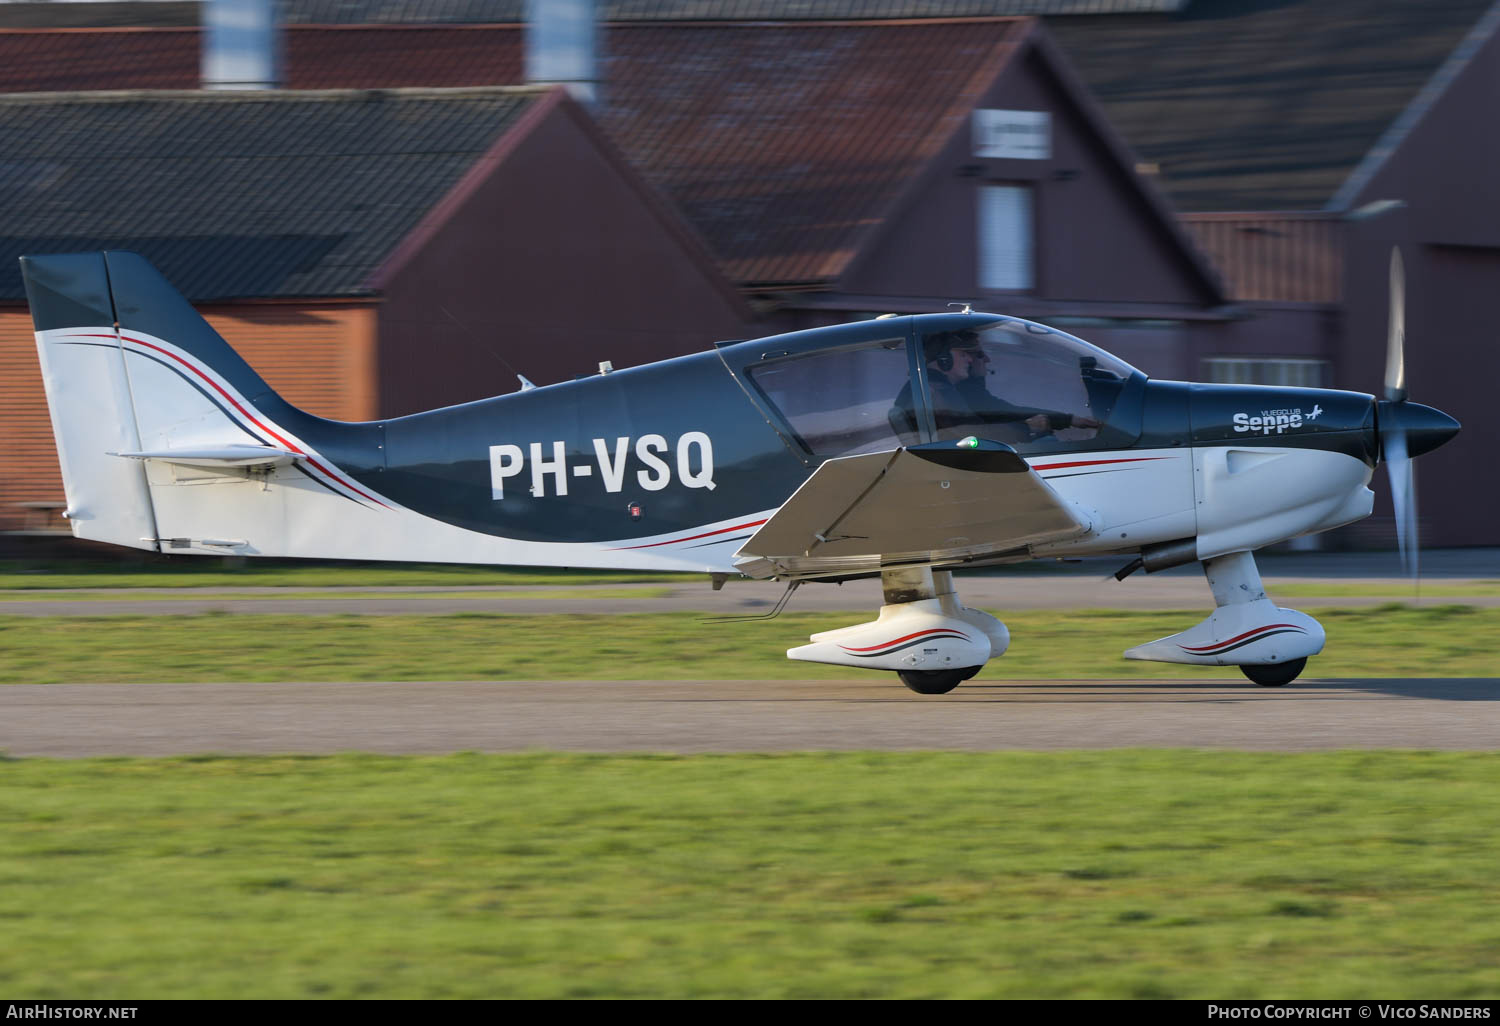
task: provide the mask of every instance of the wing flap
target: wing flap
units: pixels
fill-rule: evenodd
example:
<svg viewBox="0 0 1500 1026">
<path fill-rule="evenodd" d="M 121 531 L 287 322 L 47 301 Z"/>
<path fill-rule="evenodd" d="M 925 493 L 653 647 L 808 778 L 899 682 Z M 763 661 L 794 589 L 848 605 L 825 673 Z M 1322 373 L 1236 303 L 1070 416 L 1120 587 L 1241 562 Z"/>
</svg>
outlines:
<svg viewBox="0 0 1500 1026">
<path fill-rule="evenodd" d="M 1084 512 L 1061 498 L 1008 445 L 979 441 L 966 448 L 951 441 L 826 461 L 740 550 L 737 566 L 750 575 L 814 576 L 868 571 L 892 564 L 961 561 L 1084 534 L 1092 526 Z"/>
</svg>

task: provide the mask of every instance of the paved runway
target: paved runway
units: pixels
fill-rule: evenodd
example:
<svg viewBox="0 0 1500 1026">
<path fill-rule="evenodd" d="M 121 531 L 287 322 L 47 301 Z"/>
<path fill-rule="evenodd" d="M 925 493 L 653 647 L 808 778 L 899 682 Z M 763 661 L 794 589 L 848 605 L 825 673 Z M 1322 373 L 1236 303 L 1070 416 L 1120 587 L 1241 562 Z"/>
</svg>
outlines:
<svg viewBox="0 0 1500 1026">
<path fill-rule="evenodd" d="M 948 696 L 917 696 L 886 674 L 851 681 L 701 682 L 318 683 L 6 686 L 0 689 L 0 749 L 13 757 L 219 753 L 323 753 L 355 750 L 388 753 L 528 750 L 712 752 L 878 749 L 891 750 L 1069 749 L 1162 746 L 1286 751 L 1353 748 L 1500 749 L 1500 679 L 1301 680 L 1285 688 L 1261 688 L 1226 674 L 1197 681 L 970 681 Z"/>
<path fill-rule="evenodd" d="M 452 588 L 310 588 L 98 589 L 50 592 L 46 597 L 16 593 L 0 598 L 0 616 L 190 615 L 212 611 L 283 615 L 437 615 L 459 612 L 602 614 L 696 611 L 728 616 L 766 613 L 782 595 L 785 586 L 773 582 L 737 581 L 714 593 L 705 581 L 692 583 Z M 964 604 L 1001 613 L 1005 610 L 1105 608 L 1208 610 L 1213 602 L 1200 574 L 1153 577 L 1138 575 L 1123 582 L 1077 574 L 963 577 L 958 588 Z M 1361 579 L 1357 584 L 1369 593 L 1356 596 L 1320 595 L 1307 590 L 1325 586 L 1333 593 L 1348 580 L 1333 578 L 1267 579 L 1270 597 L 1293 608 L 1348 607 L 1415 601 L 1418 595 L 1411 581 L 1389 578 Z M 809 584 L 799 589 L 788 607 L 789 611 L 875 610 L 882 602 L 878 581 L 860 580 L 841 585 Z M 1473 605 L 1500 606 L 1500 594 L 1443 598 L 1429 593 L 1451 585 L 1494 584 L 1490 578 L 1430 580 L 1425 603 L 1461 602 Z M 1279 596 L 1278 585 L 1296 583 L 1304 594 Z M 641 591 L 660 593 L 655 597 L 642 597 Z"/>
<path fill-rule="evenodd" d="M 219 587 L 51 589 L 0 593 L 0 616 L 188 615 L 212 611 L 285 615 L 354 614 L 377 615 L 468 612 L 598 614 L 692 611 L 729 616 L 756 615 L 770 610 L 784 590 L 775 582 L 735 581 L 715 593 L 706 578 L 657 584 L 577 584 L 494 586 Z M 970 606 L 1003 614 L 1004 610 L 1103 608 L 1158 609 L 1206 609 L 1212 604 L 1208 588 L 1196 565 L 1152 575 L 1138 573 L 1121 582 L 1111 578 L 1122 559 L 1095 558 L 1076 562 L 1035 562 L 997 572 L 962 574 L 957 581 L 961 599 Z M 1272 599 L 1293 608 L 1350 607 L 1418 600 L 1418 591 L 1393 552 L 1325 553 L 1257 553 L 1257 561 Z M 1427 593 L 1420 601 L 1433 604 L 1452 602 L 1486 606 L 1500 605 L 1500 595 L 1469 594 L 1450 598 L 1434 593 L 1454 586 L 1491 585 L 1500 579 L 1500 549 L 1429 550 L 1421 555 Z M 788 608 L 792 611 L 873 610 L 881 604 L 879 582 L 867 579 L 839 585 L 811 584 L 800 588 Z M 1285 585 L 1297 585 L 1296 596 L 1279 592 Z M 1357 584 L 1360 595 L 1338 595 Z"/>
<path fill-rule="evenodd" d="M 1500 679 L 1300 680 L 1285 689 L 1258 688 L 1228 670 L 1193 681 L 970 681 L 948 696 L 916 696 L 885 673 L 840 682 L 509 682 L 60 685 L 0 687 L 0 750 L 14 756 L 159 755 L 192 753 L 513 751 L 531 749 L 688 752 L 835 749 L 1032 749 L 1179 746 L 1277 750 L 1386 747 L 1500 750 Z M 322 612 L 427 613 L 485 609 L 508 612 L 640 612 L 682 608 L 736 614 L 764 612 L 781 594 L 775 583 L 736 582 L 717 593 L 698 582 L 666 586 L 671 594 L 651 599 L 610 594 L 653 585 L 560 586 L 547 597 L 545 588 L 430 588 L 278 589 L 132 590 L 0 601 L 0 615 L 178 615 L 210 609 L 290 615 Z M 1114 582 L 1104 561 L 1024 574 L 964 577 L 959 587 L 966 604 L 981 608 L 1207 608 L 1207 588 L 1195 568 Z M 1394 553 L 1269 556 L 1260 561 L 1272 598 L 1283 583 L 1358 582 L 1367 593 L 1357 597 L 1285 597 L 1284 604 L 1306 608 L 1411 599 L 1411 582 L 1400 579 Z M 1423 553 L 1427 580 L 1453 584 L 1500 579 L 1500 549 Z M 880 600 L 876 581 L 803 587 L 792 610 L 873 610 Z M 1424 601 L 1496 605 L 1500 597 L 1432 598 Z"/>
</svg>

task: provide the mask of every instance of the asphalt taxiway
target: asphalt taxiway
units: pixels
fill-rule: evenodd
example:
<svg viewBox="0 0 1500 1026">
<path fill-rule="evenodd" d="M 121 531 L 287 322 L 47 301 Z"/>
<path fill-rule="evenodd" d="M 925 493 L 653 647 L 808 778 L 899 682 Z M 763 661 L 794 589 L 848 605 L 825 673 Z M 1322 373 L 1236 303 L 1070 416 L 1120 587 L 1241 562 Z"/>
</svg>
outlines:
<svg viewBox="0 0 1500 1026">
<path fill-rule="evenodd" d="M 651 584 L 579 584 L 492 586 L 114 588 L 13 590 L 0 593 L 0 616 L 192 615 L 208 612 L 291 615 L 439 615 L 457 612 L 599 614 L 698 611 L 711 616 L 758 615 L 772 609 L 785 589 L 775 582 L 736 580 L 713 592 L 706 577 Z M 1423 584 L 1404 576 L 1395 552 L 1257 554 L 1268 593 L 1279 603 L 1296 608 L 1369 606 L 1393 601 L 1500 605 L 1500 593 L 1482 594 L 1500 581 L 1500 549 L 1469 549 L 1423 552 Z M 1200 609 L 1211 605 L 1209 591 L 1196 565 L 1153 575 L 1138 573 L 1120 582 L 1111 577 L 1120 560 L 1094 559 L 1070 563 L 1031 563 L 999 571 L 959 575 L 956 586 L 964 604 L 1003 615 L 1005 610 L 1115 608 L 1140 609 Z M 793 611 L 874 610 L 882 603 L 878 580 L 866 579 L 836 585 L 813 583 L 800 588 L 787 607 Z"/>
<path fill-rule="evenodd" d="M 974 680 L 945 696 L 916 696 L 886 674 L 856 681 L 504 682 L 12 685 L 0 689 L 0 749 L 13 757 L 272 753 L 518 751 L 537 749 L 606 752 L 747 752 L 751 751 L 1080 749 L 1155 746 L 1281 751 L 1374 748 L 1500 750 L 1500 679 L 1299 680 L 1286 688 L 1261 688 L 1228 671 L 1195 681 L 1089 680 Z"/>
<path fill-rule="evenodd" d="M 1304 678 L 1284 688 L 1257 688 L 1228 667 L 1194 680 L 1006 680 L 1001 665 L 945 696 L 916 696 L 887 673 L 840 681 L 629 681 L 12 685 L 0 688 L 0 751 L 15 757 L 219 753 L 427 752 L 553 750 L 694 752 L 865 749 L 1045 749 L 1171 746 L 1287 751 L 1349 748 L 1500 749 L 1500 678 L 1339 680 Z M 723 615 L 763 614 L 781 594 L 779 585 L 736 581 L 717 593 L 696 580 L 690 583 L 501 588 L 195 589 L 55 592 L 0 601 L 0 615 L 179 615 L 210 610 L 257 613 L 619 612 L 690 610 Z M 959 591 L 966 604 L 996 611 L 1029 608 L 1206 608 L 1210 599 L 1196 568 L 1114 582 L 1103 562 L 960 578 Z M 1416 591 L 1392 553 L 1311 554 L 1259 557 L 1269 593 L 1284 604 L 1306 608 L 1413 600 Z M 1496 605 L 1500 596 L 1482 594 L 1500 578 L 1500 549 L 1424 553 L 1425 601 Z M 803 587 L 790 608 L 872 611 L 880 602 L 877 581 Z M 1469 584 L 1487 586 L 1456 599 L 1430 593 Z M 1296 597 L 1277 591 L 1298 584 Z"/>
</svg>

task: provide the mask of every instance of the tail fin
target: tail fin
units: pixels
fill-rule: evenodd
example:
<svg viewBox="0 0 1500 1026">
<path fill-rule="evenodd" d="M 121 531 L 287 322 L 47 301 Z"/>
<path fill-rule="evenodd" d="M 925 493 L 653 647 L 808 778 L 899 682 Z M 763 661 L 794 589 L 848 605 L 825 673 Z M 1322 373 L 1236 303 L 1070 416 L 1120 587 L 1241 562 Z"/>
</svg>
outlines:
<svg viewBox="0 0 1500 1026">
<path fill-rule="evenodd" d="M 66 515 L 77 537 L 146 549 L 158 549 L 158 536 L 143 463 L 110 455 L 122 451 L 139 451 L 141 444 L 116 319 L 104 253 L 21 258 L 22 270 L 35 329 L 40 361 L 67 498 Z"/>
<path fill-rule="evenodd" d="M 147 261 L 129 252 L 22 257 L 21 261 L 68 502 L 66 514 L 77 537 L 146 549 L 259 554 L 317 554 L 317 538 L 291 542 L 281 498 L 259 497 L 276 467 L 299 471 L 309 485 L 361 504 L 381 503 L 318 451 L 329 448 L 379 452 L 379 444 L 357 445 L 374 425 L 341 425 L 304 414 L 283 401 Z M 259 542 L 240 536 L 246 524 L 259 528 Z M 221 485 L 217 488 L 186 488 L 182 485 Z"/>
</svg>

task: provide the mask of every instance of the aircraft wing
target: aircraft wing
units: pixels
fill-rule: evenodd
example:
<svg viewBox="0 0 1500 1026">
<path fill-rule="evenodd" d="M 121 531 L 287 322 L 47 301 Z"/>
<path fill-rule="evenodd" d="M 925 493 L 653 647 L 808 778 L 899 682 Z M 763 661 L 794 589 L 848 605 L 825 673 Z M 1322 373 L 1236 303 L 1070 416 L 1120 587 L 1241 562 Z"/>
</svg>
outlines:
<svg viewBox="0 0 1500 1026">
<path fill-rule="evenodd" d="M 1088 514 L 1061 498 L 1011 447 L 995 442 L 968 440 L 970 447 L 950 441 L 827 460 L 740 549 L 735 565 L 751 576 L 813 577 L 866 572 L 897 564 L 965 562 L 1012 552 L 1022 556 L 1029 545 L 1083 535 L 1091 526 Z"/>
</svg>

